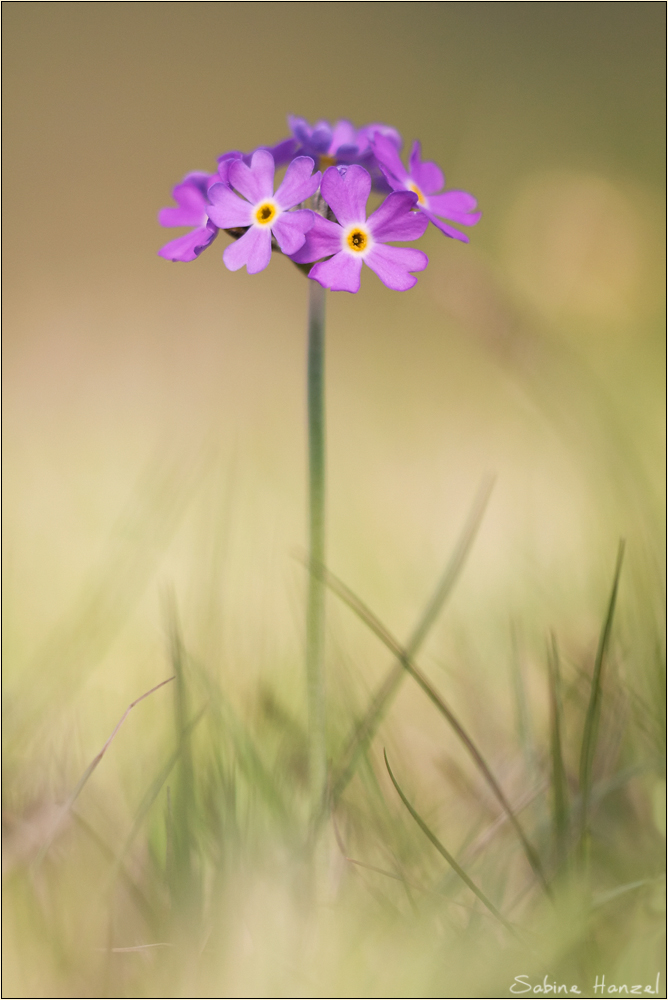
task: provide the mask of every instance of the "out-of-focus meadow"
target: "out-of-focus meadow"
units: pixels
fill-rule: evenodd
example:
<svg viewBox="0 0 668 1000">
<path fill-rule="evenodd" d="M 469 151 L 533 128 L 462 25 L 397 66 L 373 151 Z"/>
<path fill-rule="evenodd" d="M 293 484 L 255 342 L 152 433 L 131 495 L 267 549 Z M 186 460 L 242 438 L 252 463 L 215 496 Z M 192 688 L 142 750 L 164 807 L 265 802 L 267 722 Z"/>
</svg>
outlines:
<svg viewBox="0 0 668 1000">
<path fill-rule="evenodd" d="M 573 983 L 590 996 L 595 982 L 654 984 L 662 962 L 664 748 L 663 675 L 663 239 L 664 3 L 4 3 L 4 668 L 5 996 L 454 997 L 506 996 L 515 977 Z M 358 295 L 327 295 L 328 565 L 404 643 L 449 561 L 486 476 L 495 482 L 468 559 L 415 661 L 466 727 L 503 787 L 546 871 L 550 902 L 470 754 L 423 691 L 408 676 L 336 808 L 314 903 L 303 868 L 306 803 L 304 659 L 305 533 L 305 277 L 280 255 L 262 274 L 230 273 L 221 262 L 224 234 L 193 264 L 170 264 L 155 255 L 170 235 L 155 218 L 186 171 L 214 169 L 216 155 L 283 139 L 287 114 L 391 123 L 443 167 L 449 186 L 474 192 L 484 216 L 465 247 L 431 228 L 420 244 L 431 260 L 412 292 L 392 293 L 367 269 Z M 330 756 L 335 767 L 350 729 L 392 664 L 392 655 L 333 593 L 328 598 L 327 652 Z M 464 886 L 403 805 L 384 766 L 383 747 L 404 793 L 430 829 L 514 928 L 509 932 Z M 179 679 L 136 705 L 66 816 L 62 808 L 129 703 L 176 670 Z M 620 538 L 627 543 L 609 637 L 599 657 Z M 581 746 L 588 731 L 594 750 L 588 765 Z"/>
</svg>

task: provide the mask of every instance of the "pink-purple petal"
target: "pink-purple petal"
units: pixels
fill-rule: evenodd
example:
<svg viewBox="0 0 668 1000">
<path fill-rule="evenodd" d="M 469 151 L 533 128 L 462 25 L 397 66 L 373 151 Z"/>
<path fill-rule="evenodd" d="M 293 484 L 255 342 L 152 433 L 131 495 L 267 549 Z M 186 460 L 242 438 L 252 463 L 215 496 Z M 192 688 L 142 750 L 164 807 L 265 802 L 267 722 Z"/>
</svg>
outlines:
<svg viewBox="0 0 668 1000">
<path fill-rule="evenodd" d="M 196 226 L 203 225 L 206 219 L 206 198 L 199 184 L 198 185 L 187 179 L 173 189 L 173 195 L 178 207 L 167 207 L 160 210 L 158 220 L 160 224 L 167 227 L 184 226 Z"/>
<path fill-rule="evenodd" d="M 297 263 L 309 263 L 331 255 L 340 251 L 342 246 L 342 229 L 338 224 L 324 218 L 318 214 L 314 213 L 312 226 L 307 233 L 305 243 L 295 254 L 291 255 L 291 259 Z"/>
<path fill-rule="evenodd" d="M 396 178 L 383 164 L 379 163 L 379 167 L 385 179 L 390 190 L 394 190 L 401 191 L 406 190 L 404 183 Z"/>
<path fill-rule="evenodd" d="M 226 248 L 223 254 L 223 260 L 227 268 L 232 271 L 238 270 L 245 265 L 249 274 L 257 273 L 267 267 L 271 258 L 271 233 L 269 229 L 263 229 L 253 225 L 244 235 Z"/>
<path fill-rule="evenodd" d="M 207 188 L 212 176 L 208 172 L 200 171 L 192 171 L 185 176 L 182 183 L 188 183 L 198 189 L 205 197 Z"/>
<path fill-rule="evenodd" d="M 430 197 L 429 202 L 430 210 L 444 217 L 466 224 L 474 224 L 481 218 L 481 213 L 472 213 L 477 205 L 476 199 L 468 192 L 457 190 L 451 190 Z"/>
<path fill-rule="evenodd" d="M 424 270 L 428 264 L 428 256 L 421 251 L 411 248 L 405 248 L 375 244 L 365 256 L 365 262 L 377 275 L 386 286 L 394 290 L 408 290 L 416 284 L 417 280 L 410 272 Z"/>
<path fill-rule="evenodd" d="M 326 154 L 330 148 L 332 137 L 332 129 L 328 122 L 320 120 L 314 126 L 310 126 L 306 119 L 289 115 L 288 120 L 289 127 L 305 151 L 316 156 Z"/>
<path fill-rule="evenodd" d="M 445 184 L 445 178 L 440 168 L 433 161 L 421 161 L 421 149 L 419 141 L 415 141 L 409 158 L 410 176 L 414 182 L 425 194 L 429 195 L 442 189 Z"/>
<path fill-rule="evenodd" d="M 230 164 L 229 173 L 230 184 L 253 204 L 273 196 L 273 182 L 275 166 L 271 153 L 264 149 L 259 149 L 253 153 L 250 166 L 239 160 L 235 160 Z"/>
<path fill-rule="evenodd" d="M 340 252 L 328 260 L 317 263 L 312 267 L 308 277 L 316 280 L 324 287 L 334 291 L 344 291 L 355 293 L 359 290 L 362 261 L 360 257 L 353 257 L 350 253 Z"/>
<path fill-rule="evenodd" d="M 297 141 L 292 137 L 281 141 L 273 146 L 263 146 L 258 148 L 267 150 L 272 155 L 276 168 L 288 164 L 294 156 L 297 149 Z"/>
<path fill-rule="evenodd" d="M 330 155 L 336 158 L 337 162 L 344 164 L 348 164 L 360 160 L 360 151 L 356 145 L 341 145 Z"/>
<path fill-rule="evenodd" d="M 412 178 L 417 186 L 426 195 L 432 195 L 433 193 L 442 189 L 445 183 L 445 179 L 442 171 L 435 162 L 425 161 L 418 166 L 412 173 Z"/>
<path fill-rule="evenodd" d="M 229 170 L 231 163 L 237 160 L 243 160 L 243 154 L 239 151 L 231 151 L 221 155 L 217 158 L 218 166 L 218 174 L 211 178 L 211 183 L 221 181 L 226 184 L 229 184 Z"/>
<path fill-rule="evenodd" d="M 449 237 L 453 238 L 465 243 L 469 243 L 469 237 L 464 234 L 439 218 L 430 211 L 423 209 L 422 214 L 428 218 L 436 227 Z"/>
<path fill-rule="evenodd" d="M 391 185 L 394 187 L 393 180 L 403 182 L 408 181 L 408 173 L 402 163 L 396 144 L 386 136 L 376 133 L 371 140 L 372 148 L 380 166 Z"/>
<path fill-rule="evenodd" d="M 212 203 L 209 207 L 209 216 L 216 225 L 223 229 L 245 227 L 252 224 L 252 206 L 236 194 L 229 188 L 222 183 L 212 185 L 208 192 Z"/>
<path fill-rule="evenodd" d="M 371 178 L 368 172 L 361 166 L 354 164 L 340 171 L 335 167 L 329 167 L 324 173 L 321 184 L 321 194 L 334 213 L 339 223 L 344 226 L 355 223 L 362 222 L 366 219 L 366 205 L 371 189 Z"/>
<path fill-rule="evenodd" d="M 412 192 L 404 191 L 391 193 L 369 218 L 367 223 L 375 240 L 382 242 L 397 240 L 412 240 L 421 237 L 424 233 L 428 225 L 428 221 L 421 213 L 412 211 L 417 204 L 417 195 Z"/>
<path fill-rule="evenodd" d="M 202 223 L 206 218 L 206 210 L 201 205 L 196 207 L 166 207 L 160 210 L 158 214 L 158 221 L 160 225 L 165 227 L 194 226 Z"/>
<path fill-rule="evenodd" d="M 218 230 L 211 222 L 206 225 L 199 227 L 187 234 L 169 242 L 158 251 L 159 256 L 172 261 L 186 262 L 194 260 L 203 250 L 207 248 L 217 235 Z"/>
<path fill-rule="evenodd" d="M 288 115 L 287 119 L 289 127 L 293 134 L 300 142 L 304 143 L 310 137 L 311 131 L 309 124 L 306 119 L 299 116 L 292 115 Z"/>
<path fill-rule="evenodd" d="M 362 134 L 369 141 L 377 136 L 383 136 L 392 142 L 399 151 L 401 149 L 403 141 L 399 132 L 391 126 L 381 123 L 370 123 L 360 129 L 358 140 Z"/>
<path fill-rule="evenodd" d="M 298 210 L 291 212 L 283 212 L 272 226 L 272 232 L 282 252 L 287 255 L 295 254 L 303 245 L 307 234 L 313 224 L 314 213 L 309 210 Z"/>
<path fill-rule="evenodd" d="M 347 151 L 351 149 L 357 149 L 357 131 L 352 123 L 347 120 L 338 120 L 334 126 L 328 152 L 334 157 L 340 149 Z"/>
<path fill-rule="evenodd" d="M 298 156 L 289 165 L 284 178 L 274 196 L 277 203 L 281 209 L 287 210 L 311 197 L 320 185 L 321 174 L 318 170 L 314 175 L 312 172 L 315 165 L 313 159 L 307 156 Z"/>
</svg>

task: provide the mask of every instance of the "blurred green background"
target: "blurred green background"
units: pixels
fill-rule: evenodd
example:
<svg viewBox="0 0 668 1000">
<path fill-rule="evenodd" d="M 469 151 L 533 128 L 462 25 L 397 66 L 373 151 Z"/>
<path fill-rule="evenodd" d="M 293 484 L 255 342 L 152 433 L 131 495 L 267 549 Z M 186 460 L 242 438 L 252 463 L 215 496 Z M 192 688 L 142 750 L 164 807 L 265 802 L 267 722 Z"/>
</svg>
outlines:
<svg viewBox="0 0 668 1000">
<path fill-rule="evenodd" d="M 497 729 L 515 726 L 511 664 L 520 644 L 537 734 L 547 713 L 538 661 L 551 628 L 573 659 L 591 657 L 607 600 L 618 538 L 628 539 L 620 609 L 637 675 L 655 648 L 663 559 L 664 56 L 664 3 L 21 3 L 4 2 L 4 520 L 6 805 L 17 866 L 31 856 L 36 817 L 68 792 L 132 699 L 169 674 L 164 621 L 164 593 L 174 593 L 186 643 L 242 712 L 250 712 L 259 684 L 276 688 L 298 718 L 304 715 L 301 668 L 304 569 L 293 557 L 305 540 L 305 277 L 279 257 L 261 275 L 231 274 L 221 262 L 224 234 L 195 263 L 170 265 L 155 253 L 174 233 L 159 229 L 155 216 L 186 171 L 214 169 L 217 154 L 276 142 L 287 134 L 286 114 L 390 123 L 444 169 L 448 186 L 472 191 L 483 214 L 466 247 L 431 229 L 420 243 L 431 263 L 410 293 L 391 293 L 367 269 L 359 294 L 329 293 L 327 358 L 329 563 L 401 639 L 408 634 L 438 576 L 485 473 L 497 476 L 492 499 L 466 571 L 423 656 L 426 665 L 496 748 L 479 703 L 493 704 Z M 131 822 L 147 768 L 159 760 L 169 697 L 162 692 L 135 710 L 95 778 L 113 803 L 119 831 Z M 331 600 L 330 685 L 357 706 L 385 671 L 387 653 Z M 441 725 L 406 691 L 393 737 L 427 793 L 437 786 Z M 49 995 L 55 984 L 47 962 L 40 987 L 17 956 L 12 966 L 17 996 Z"/>
</svg>

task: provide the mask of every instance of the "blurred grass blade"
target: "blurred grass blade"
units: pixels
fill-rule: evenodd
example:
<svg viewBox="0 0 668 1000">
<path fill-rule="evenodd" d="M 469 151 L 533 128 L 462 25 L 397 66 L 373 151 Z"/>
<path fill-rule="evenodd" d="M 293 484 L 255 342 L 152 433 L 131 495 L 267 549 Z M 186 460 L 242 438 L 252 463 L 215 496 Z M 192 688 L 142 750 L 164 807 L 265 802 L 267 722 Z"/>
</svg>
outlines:
<svg viewBox="0 0 668 1000">
<path fill-rule="evenodd" d="M 562 717 L 561 687 L 559 653 L 555 635 L 551 634 L 548 650 L 548 670 L 550 705 L 550 746 L 553 805 L 553 823 L 557 865 L 561 864 L 565 858 L 569 828 L 569 806 L 568 787 L 562 752 L 562 738 L 561 733 Z"/>
<path fill-rule="evenodd" d="M 620 540 L 614 574 L 613 583 L 602 630 L 600 635 L 591 683 L 590 696 L 583 731 L 580 760 L 581 834 L 582 839 L 581 846 L 583 856 L 586 855 L 589 818 L 589 808 L 591 797 L 592 768 L 598 732 L 602 693 L 603 669 L 611 631 L 625 546 L 624 540 Z"/>
<path fill-rule="evenodd" d="M 405 671 L 411 675 L 450 725 L 466 748 L 510 821 L 521 843 L 530 866 L 549 896 L 550 892 L 537 852 L 528 839 L 507 799 L 481 753 L 454 714 L 427 679 L 412 661 L 397 641 L 374 614 L 349 588 L 325 567 L 321 567 L 312 571 L 321 573 L 326 584 L 369 627 L 394 654 Z"/>
<path fill-rule="evenodd" d="M 646 886 L 655 884 L 665 879 L 665 872 L 656 876 L 642 879 L 627 883 L 606 891 L 595 896 L 592 902 L 592 908 L 598 908 L 610 902 L 627 893 Z"/>
<path fill-rule="evenodd" d="M 497 833 L 508 821 L 508 814 L 504 811 L 492 822 L 476 836 L 471 841 L 465 848 L 464 855 L 467 861 L 473 860 L 479 853 L 484 850 Z M 514 811 L 517 816 L 546 792 L 549 786 L 547 781 L 542 781 L 539 785 L 529 790 L 515 805 Z"/>
<path fill-rule="evenodd" d="M 531 784 L 535 779 L 538 771 L 527 697 L 526 686 L 522 664 L 522 655 L 520 639 L 517 628 L 511 621 L 511 645 L 512 649 L 511 666 L 511 674 L 513 691 L 515 699 L 516 722 L 518 736 Z"/>
<path fill-rule="evenodd" d="M 425 891 L 422 887 L 410 882 L 403 876 L 379 867 L 353 858 L 348 854 L 338 827 L 334 813 L 332 813 L 331 819 L 336 842 L 342 856 L 345 861 L 354 866 L 375 872 L 391 879 L 413 887 Z"/>
<path fill-rule="evenodd" d="M 35 862 L 37 866 L 42 861 L 61 825 L 90 777 L 99 764 L 132 709 L 150 695 L 174 679 L 174 677 L 170 677 L 156 685 L 136 699 L 128 706 L 109 737 L 101 749 L 86 769 L 76 786 L 64 804 L 57 820 L 54 824 L 50 834 Z"/>
<path fill-rule="evenodd" d="M 409 656 L 415 655 L 426 638 L 441 611 L 463 568 L 482 521 L 496 478 L 489 474 L 483 480 L 479 488 L 461 533 L 441 578 L 421 618 L 410 637 L 406 646 L 406 651 Z"/>
<path fill-rule="evenodd" d="M 172 753 L 145 794 L 135 814 L 131 830 L 117 856 L 107 882 L 107 887 L 110 888 L 116 880 L 126 857 L 148 813 L 178 760 L 181 752 L 181 746 L 178 746 Z M 204 715 L 206 709 L 202 708 L 189 722 L 186 727 L 185 735 L 190 735 Z"/>
<path fill-rule="evenodd" d="M 405 647 L 406 656 L 411 657 L 417 653 L 441 611 L 460 574 L 479 529 L 494 483 L 494 477 L 490 475 L 483 479 L 459 538 L 434 592 Z M 348 740 L 330 790 L 330 799 L 334 802 L 340 797 L 355 771 L 362 749 L 373 737 L 401 683 L 405 673 L 403 664 L 398 660 L 393 665 L 371 699 L 363 717 L 355 726 Z"/>
<path fill-rule="evenodd" d="M 387 770 L 393 784 L 403 803 L 417 824 L 430 841 L 461 879 L 493 915 L 498 920 L 509 930 L 514 933 L 513 928 L 484 894 L 475 884 L 433 833 L 408 800 L 398 783 L 389 764 L 386 752 L 384 749 L 384 758 Z"/>
</svg>

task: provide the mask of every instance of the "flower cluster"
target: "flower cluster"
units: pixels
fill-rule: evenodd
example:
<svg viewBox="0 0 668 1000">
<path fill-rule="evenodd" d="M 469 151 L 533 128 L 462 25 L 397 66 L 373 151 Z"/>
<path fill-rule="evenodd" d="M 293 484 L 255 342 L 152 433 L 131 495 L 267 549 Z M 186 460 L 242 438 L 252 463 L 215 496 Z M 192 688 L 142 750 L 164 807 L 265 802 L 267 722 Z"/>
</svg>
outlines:
<svg viewBox="0 0 668 1000">
<path fill-rule="evenodd" d="M 425 269 L 429 258 L 420 250 L 391 244 L 421 238 L 431 221 L 445 235 L 468 243 L 468 237 L 453 225 L 475 225 L 480 217 L 474 197 L 465 191 L 446 190 L 443 173 L 435 163 L 421 160 L 420 142 L 414 142 L 407 168 L 401 158 L 402 138 L 396 130 L 379 122 L 357 129 L 345 119 L 333 125 L 321 120 L 312 126 L 302 118 L 290 116 L 288 122 L 293 136 L 272 147 L 260 147 L 248 155 L 235 150 L 219 156 L 217 173 L 191 172 L 172 191 L 177 207 L 162 208 L 158 218 L 163 227 L 188 226 L 190 231 L 163 246 L 158 255 L 173 261 L 192 261 L 212 243 L 221 229 L 234 238 L 222 254 L 225 265 L 232 271 L 245 266 L 250 274 L 267 268 L 273 251 L 279 251 L 306 270 L 309 277 L 330 290 L 359 291 L 362 263 L 372 269 L 387 287 L 404 291 L 416 285 L 415 273 Z M 367 203 L 372 189 L 387 196 L 367 218 Z M 283 179 L 275 191 L 275 169 L 287 166 Z"/>
</svg>

